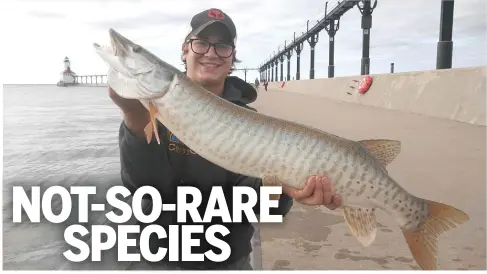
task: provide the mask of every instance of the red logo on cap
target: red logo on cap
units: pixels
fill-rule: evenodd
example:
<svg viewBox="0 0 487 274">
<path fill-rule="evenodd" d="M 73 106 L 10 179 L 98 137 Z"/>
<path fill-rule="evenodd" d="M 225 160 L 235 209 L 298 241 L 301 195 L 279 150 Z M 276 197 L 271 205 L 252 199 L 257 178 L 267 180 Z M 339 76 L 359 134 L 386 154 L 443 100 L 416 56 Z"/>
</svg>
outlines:
<svg viewBox="0 0 487 274">
<path fill-rule="evenodd" d="M 224 14 L 220 11 L 215 9 L 211 9 L 208 13 L 208 17 L 215 18 L 221 20 L 225 19 L 224 18 Z"/>
</svg>

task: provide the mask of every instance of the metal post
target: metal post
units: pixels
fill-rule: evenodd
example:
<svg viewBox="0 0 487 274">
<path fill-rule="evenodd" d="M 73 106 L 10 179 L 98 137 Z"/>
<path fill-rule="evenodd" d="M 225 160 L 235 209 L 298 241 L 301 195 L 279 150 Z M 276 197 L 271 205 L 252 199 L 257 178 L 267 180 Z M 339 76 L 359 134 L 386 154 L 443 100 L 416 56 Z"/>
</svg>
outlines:
<svg viewBox="0 0 487 274">
<path fill-rule="evenodd" d="M 267 64 L 266 67 L 266 76 L 267 82 L 270 82 L 270 74 L 269 76 L 270 73 L 269 68 L 269 64 Z"/>
<path fill-rule="evenodd" d="M 297 54 L 297 65 L 296 76 L 296 80 L 300 80 L 300 54 L 301 52 L 303 47 L 303 43 L 300 43 L 296 45 L 295 50 Z M 294 44 L 295 42 L 295 31 L 294 33 Z"/>
<path fill-rule="evenodd" d="M 283 57 L 285 56 L 281 55 L 279 58 L 280 64 L 280 71 L 281 69 L 280 80 L 282 83 L 283 79 Z"/>
<path fill-rule="evenodd" d="M 314 79 L 314 60 L 315 50 L 315 46 L 318 41 L 319 35 L 319 33 L 316 33 L 309 36 L 307 40 L 310 46 L 310 75 L 309 79 Z M 307 22 L 307 34 L 309 31 L 309 19 Z"/>
<path fill-rule="evenodd" d="M 274 80 L 274 63 L 275 62 L 271 61 L 271 82 L 275 81 Z"/>
<path fill-rule="evenodd" d="M 439 41 L 437 45 L 437 56 L 436 69 L 448 69 L 452 67 L 452 53 L 453 49 L 452 34 L 454 11 L 454 0 L 441 0 L 441 9 L 440 28 Z"/>
<path fill-rule="evenodd" d="M 310 75 L 309 79 L 314 79 L 314 63 L 315 57 L 314 59 L 315 53 L 315 46 L 318 41 L 319 33 L 315 33 L 317 34 L 310 36 L 307 40 L 310 45 Z"/>
<path fill-rule="evenodd" d="M 329 36 L 329 59 L 328 74 L 328 78 L 333 78 L 334 76 L 334 41 L 335 35 L 339 28 L 340 19 L 338 19 L 336 25 L 334 20 L 331 21 L 329 26 L 325 26 L 325 30 L 326 30 Z"/>
<path fill-rule="evenodd" d="M 373 11 L 377 5 L 377 0 L 374 0 L 374 5 L 370 5 L 372 0 L 361 0 L 361 2 L 357 2 L 357 6 L 362 15 L 361 27 L 363 30 L 363 44 L 362 48 L 361 71 L 361 75 L 365 75 L 369 73 L 370 65 L 369 51 L 370 49 L 370 30 L 372 27 L 372 15 Z M 362 6 L 359 4 L 362 3 Z"/>
<path fill-rule="evenodd" d="M 267 63 L 266 62 L 265 69 L 265 73 L 266 81 L 269 81 L 269 68 Z"/>
<path fill-rule="evenodd" d="M 287 53 L 287 81 L 290 81 L 291 80 L 290 75 L 290 61 L 292 54 L 292 50 L 289 50 Z"/>
<path fill-rule="evenodd" d="M 296 80 L 300 80 L 300 53 L 302 50 L 302 43 L 301 43 L 297 45 L 296 49 L 297 57 L 296 56 L 297 60 Z"/>
<path fill-rule="evenodd" d="M 278 79 L 278 66 L 279 62 L 278 58 L 276 58 L 275 63 L 275 80 L 277 83 Z"/>
</svg>

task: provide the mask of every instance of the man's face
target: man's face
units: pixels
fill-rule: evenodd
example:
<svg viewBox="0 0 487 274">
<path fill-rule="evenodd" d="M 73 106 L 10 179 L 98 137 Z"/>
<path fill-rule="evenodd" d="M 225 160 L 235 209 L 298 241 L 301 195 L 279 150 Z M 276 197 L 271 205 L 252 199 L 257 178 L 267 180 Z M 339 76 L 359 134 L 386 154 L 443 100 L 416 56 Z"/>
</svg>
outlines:
<svg viewBox="0 0 487 274">
<path fill-rule="evenodd" d="M 222 25 L 218 23 L 214 23 L 200 32 L 198 36 L 190 37 L 195 41 L 185 44 L 183 51 L 183 57 L 186 61 L 187 71 L 187 75 L 194 81 L 202 85 L 217 85 L 223 82 L 229 73 L 232 63 L 234 53 L 231 47 L 231 39 L 227 29 Z M 213 43 L 224 43 L 227 45 L 221 44 L 216 46 L 211 46 L 208 52 L 204 53 L 208 47 L 208 42 Z"/>
</svg>

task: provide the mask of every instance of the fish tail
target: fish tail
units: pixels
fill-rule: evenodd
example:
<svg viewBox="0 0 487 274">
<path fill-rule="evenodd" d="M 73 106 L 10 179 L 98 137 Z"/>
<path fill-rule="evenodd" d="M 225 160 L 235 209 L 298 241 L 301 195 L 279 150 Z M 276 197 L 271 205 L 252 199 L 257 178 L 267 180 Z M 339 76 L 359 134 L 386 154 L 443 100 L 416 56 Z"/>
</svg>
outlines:
<svg viewBox="0 0 487 274">
<path fill-rule="evenodd" d="M 438 237 L 450 229 L 464 223 L 470 219 L 467 214 L 458 209 L 448 205 L 433 201 L 425 200 L 428 207 L 428 211 L 429 215 L 425 222 L 415 231 L 408 231 L 403 229 L 403 234 L 405 238 L 413 257 L 421 268 L 424 270 L 433 270 L 437 268 L 437 251 Z"/>
</svg>

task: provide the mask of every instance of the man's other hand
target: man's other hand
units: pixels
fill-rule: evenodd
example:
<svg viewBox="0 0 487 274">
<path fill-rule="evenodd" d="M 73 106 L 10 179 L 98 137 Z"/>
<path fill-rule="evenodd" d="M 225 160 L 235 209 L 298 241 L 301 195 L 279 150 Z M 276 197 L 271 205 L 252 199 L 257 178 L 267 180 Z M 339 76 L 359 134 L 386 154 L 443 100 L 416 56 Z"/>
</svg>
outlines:
<svg viewBox="0 0 487 274">
<path fill-rule="evenodd" d="M 335 210 L 337 208 L 341 206 L 341 197 L 335 193 L 335 189 L 330 179 L 326 176 L 309 176 L 307 183 L 303 189 L 298 189 L 283 185 L 282 189 L 283 193 L 293 198 L 298 202 L 302 204 L 309 205 L 323 205 L 331 210 Z"/>
</svg>

